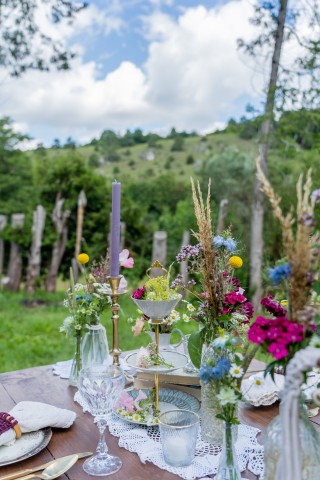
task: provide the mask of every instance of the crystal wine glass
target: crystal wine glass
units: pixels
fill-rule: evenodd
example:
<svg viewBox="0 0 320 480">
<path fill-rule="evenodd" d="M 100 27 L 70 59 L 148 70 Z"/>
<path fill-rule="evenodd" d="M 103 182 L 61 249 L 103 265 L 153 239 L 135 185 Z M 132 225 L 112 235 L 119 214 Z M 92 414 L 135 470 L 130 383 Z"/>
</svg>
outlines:
<svg viewBox="0 0 320 480">
<path fill-rule="evenodd" d="M 114 405 L 125 385 L 125 378 L 120 367 L 113 365 L 109 366 L 97 365 L 93 365 L 81 370 L 78 383 L 79 391 L 86 403 L 89 411 L 93 416 L 94 420 L 98 427 L 100 435 L 99 442 L 96 451 L 96 455 L 86 460 L 83 465 L 84 471 L 90 475 L 101 476 L 113 474 L 121 468 L 122 462 L 120 457 L 109 455 L 104 433 L 107 425 L 107 417 L 112 411 Z"/>
</svg>

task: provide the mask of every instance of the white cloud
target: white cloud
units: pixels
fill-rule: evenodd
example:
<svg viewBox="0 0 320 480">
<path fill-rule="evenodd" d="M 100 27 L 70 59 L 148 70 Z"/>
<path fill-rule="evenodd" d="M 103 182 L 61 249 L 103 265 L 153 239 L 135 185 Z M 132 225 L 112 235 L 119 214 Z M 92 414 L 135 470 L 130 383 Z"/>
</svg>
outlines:
<svg viewBox="0 0 320 480">
<path fill-rule="evenodd" d="M 186 8 L 177 20 L 157 11 L 144 21 L 144 32 L 149 41 L 148 57 L 144 66 L 140 68 L 127 61 L 121 63 L 118 68 L 101 79 L 98 65 L 93 61 L 85 63 L 79 58 L 71 71 L 42 73 L 30 72 L 20 79 L 11 79 L 2 85 L 0 97 L 0 114 L 8 114 L 16 121 L 28 125 L 29 133 L 43 131 L 43 125 L 47 130 L 47 143 L 55 137 L 64 138 L 71 135 L 78 141 L 87 141 L 100 134 L 103 129 L 110 128 L 118 131 L 139 127 L 149 130 L 163 131 L 173 126 L 179 129 L 206 131 L 223 122 L 233 114 L 239 97 L 253 94 L 250 82 L 251 72 L 239 58 L 236 43 L 237 37 L 249 37 L 253 35 L 253 27 L 247 22 L 252 10 L 247 0 L 235 0 L 216 9 L 209 10 L 204 7 Z M 100 13 L 92 7 L 87 18 L 81 20 L 78 31 L 93 28 L 103 23 L 105 30 L 122 28 L 121 20 L 108 27 L 107 17 L 99 18 Z M 113 2 L 114 18 L 118 18 L 118 2 Z M 71 33 L 66 30 L 63 34 L 70 39 Z"/>
</svg>

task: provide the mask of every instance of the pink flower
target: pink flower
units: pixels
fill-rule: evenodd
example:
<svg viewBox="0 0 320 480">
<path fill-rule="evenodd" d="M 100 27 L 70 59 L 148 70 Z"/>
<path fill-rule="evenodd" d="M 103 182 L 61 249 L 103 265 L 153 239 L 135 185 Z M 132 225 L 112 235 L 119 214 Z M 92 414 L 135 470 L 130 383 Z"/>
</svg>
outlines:
<svg viewBox="0 0 320 480">
<path fill-rule="evenodd" d="M 141 390 L 140 389 L 138 395 L 135 400 L 137 402 L 141 400 L 144 400 L 148 398 L 146 394 Z"/>
<path fill-rule="evenodd" d="M 232 292 L 225 294 L 224 301 L 224 303 L 230 305 L 234 305 L 238 303 L 243 303 L 247 301 L 247 298 L 240 293 L 235 291 L 232 291 Z"/>
<path fill-rule="evenodd" d="M 249 328 L 248 333 L 248 339 L 254 343 L 259 344 L 260 344 L 266 339 L 267 335 L 267 333 L 258 326 L 254 324 Z"/>
<path fill-rule="evenodd" d="M 128 283 L 124 277 L 122 276 L 120 280 L 119 286 L 119 290 L 125 290 L 128 284 Z"/>
<path fill-rule="evenodd" d="M 146 287 L 144 286 L 142 287 L 141 287 L 136 290 L 132 293 L 132 298 L 138 299 L 142 299 L 146 290 Z"/>
<path fill-rule="evenodd" d="M 268 350 L 275 359 L 280 360 L 288 355 L 288 353 L 289 353 L 287 349 L 283 344 L 279 343 L 271 343 L 268 348 Z"/>
<path fill-rule="evenodd" d="M 254 309 L 252 304 L 249 302 L 247 302 L 243 304 L 243 312 L 245 316 L 249 319 L 251 319 L 253 316 Z"/>
<path fill-rule="evenodd" d="M 134 336 L 138 336 L 142 331 L 144 326 L 144 321 L 142 317 L 138 317 L 134 326 L 132 326 L 132 331 L 134 335 Z"/>
<path fill-rule="evenodd" d="M 117 403 L 117 407 L 125 407 L 128 411 L 130 413 L 134 413 L 134 399 L 125 391 L 123 391 Z"/>
<path fill-rule="evenodd" d="M 131 257 L 129 257 L 129 250 L 125 249 L 121 251 L 119 255 L 119 260 L 120 266 L 127 268 L 133 268 L 134 264 L 134 259 Z"/>
</svg>

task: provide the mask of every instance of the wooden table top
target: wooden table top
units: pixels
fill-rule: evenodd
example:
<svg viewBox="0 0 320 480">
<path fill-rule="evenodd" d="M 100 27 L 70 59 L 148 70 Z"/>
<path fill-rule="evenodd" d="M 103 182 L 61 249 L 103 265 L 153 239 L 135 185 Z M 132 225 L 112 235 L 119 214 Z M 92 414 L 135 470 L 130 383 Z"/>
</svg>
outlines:
<svg viewBox="0 0 320 480">
<path fill-rule="evenodd" d="M 68 382 L 52 374 L 52 366 L 42 366 L 8 373 L 0 374 L 0 411 L 8 411 L 17 403 L 25 400 L 42 402 L 69 409 L 77 412 L 77 418 L 72 427 L 66 430 L 54 429 L 52 438 L 47 448 L 35 456 L 29 459 L 10 466 L 0 468 L 0 476 L 22 469 L 30 468 L 56 458 L 70 454 L 87 451 L 95 452 L 98 440 L 98 431 L 90 414 L 84 414 L 81 407 L 73 400 L 75 388 L 68 386 Z M 110 453 L 119 455 L 123 463 L 122 469 L 111 477 L 117 480 L 146 480 L 151 478 L 155 480 L 171 480 L 181 478 L 166 471 L 162 470 L 150 463 L 142 464 L 137 454 L 128 451 L 118 446 L 118 438 L 111 436 L 107 429 L 106 438 Z M 252 407 L 245 407 L 241 408 L 240 418 L 241 422 L 258 428 L 263 431 L 258 440 L 263 443 L 263 433 L 266 427 L 278 412 L 278 404 L 267 407 L 256 408 Z M 80 459 L 67 473 L 58 478 L 74 480 L 87 480 L 91 478 L 82 469 L 82 464 L 84 460 Z M 242 476 L 252 480 L 258 478 L 249 472 L 244 472 Z M 320 425 L 320 416 L 311 420 Z"/>
</svg>

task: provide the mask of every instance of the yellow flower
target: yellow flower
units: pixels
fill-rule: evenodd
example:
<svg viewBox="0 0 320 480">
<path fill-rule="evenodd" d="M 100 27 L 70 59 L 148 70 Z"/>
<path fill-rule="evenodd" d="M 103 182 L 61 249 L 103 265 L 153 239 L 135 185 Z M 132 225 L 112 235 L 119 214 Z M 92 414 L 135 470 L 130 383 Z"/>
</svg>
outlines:
<svg viewBox="0 0 320 480">
<path fill-rule="evenodd" d="M 236 268 L 241 268 L 243 264 L 243 261 L 241 257 L 237 256 L 233 256 L 229 259 L 229 263 L 231 267 Z"/>
<path fill-rule="evenodd" d="M 90 258 L 89 257 L 86 253 L 81 253 L 80 255 L 79 253 L 78 259 L 79 263 L 83 265 L 87 263 L 88 263 Z"/>
<path fill-rule="evenodd" d="M 288 306 L 288 300 L 282 300 L 281 299 L 280 304 L 285 307 L 286 306 Z"/>
</svg>

